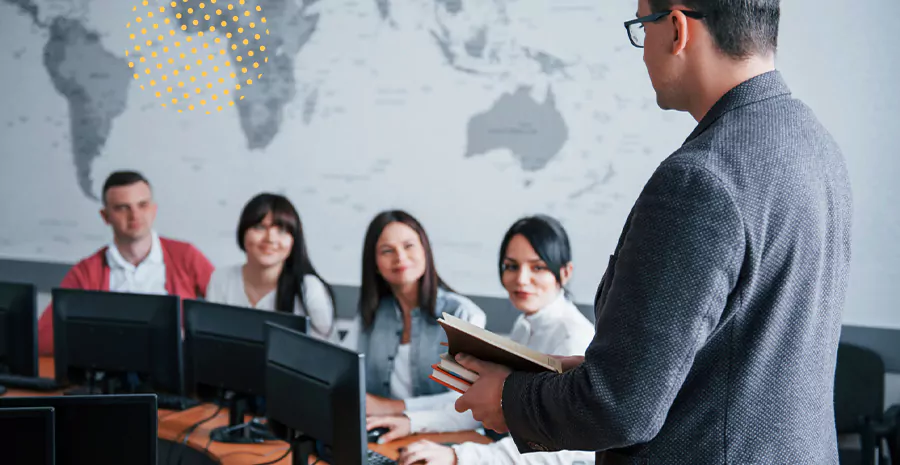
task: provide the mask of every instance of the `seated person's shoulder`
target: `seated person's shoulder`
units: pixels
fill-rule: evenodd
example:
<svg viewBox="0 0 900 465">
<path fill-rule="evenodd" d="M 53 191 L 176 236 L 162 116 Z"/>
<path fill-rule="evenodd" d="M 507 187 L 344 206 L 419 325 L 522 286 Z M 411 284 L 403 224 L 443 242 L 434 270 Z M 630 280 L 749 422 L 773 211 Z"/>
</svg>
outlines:
<svg viewBox="0 0 900 465">
<path fill-rule="evenodd" d="M 62 288 L 79 288 L 90 289 L 99 288 L 102 274 L 102 270 L 106 262 L 106 252 L 108 247 L 104 246 L 90 255 L 82 259 L 71 267 L 67 272 L 61 284 Z"/>
<path fill-rule="evenodd" d="M 303 284 L 307 287 L 307 291 L 313 289 L 316 291 L 326 291 L 326 285 L 324 281 L 316 275 L 311 274 L 307 274 L 303 276 Z"/>
<path fill-rule="evenodd" d="M 229 286 L 243 286 L 242 279 L 242 264 L 236 264 L 217 267 L 213 270 L 210 276 L 210 286 L 216 285 Z"/>
<path fill-rule="evenodd" d="M 174 254 L 203 254 L 194 245 L 188 242 L 169 238 L 161 237 L 160 235 L 160 242 L 163 248 Z"/>
<path fill-rule="evenodd" d="M 206 256 L 196 247 L 192 244 L 188 242 L 167 238 L 160 237 L 160 242 L 163 248 L 168 254 L 171 259 L 180 261 L 186 265 L 195 265 L 201 268 L 210 268 L 208 272 L 212 273 L 212 266 Z"/>
<path fill-rule="evenodd" d="M 439 312 L 445 312 L 475 324 L 483 327 L 486 322 L 486 315 L 484 311 L 470 299 L 457 293 L 445 290 L 441 293 L 439 298 L 444 300 L 444 304 Z"/>
</svg>

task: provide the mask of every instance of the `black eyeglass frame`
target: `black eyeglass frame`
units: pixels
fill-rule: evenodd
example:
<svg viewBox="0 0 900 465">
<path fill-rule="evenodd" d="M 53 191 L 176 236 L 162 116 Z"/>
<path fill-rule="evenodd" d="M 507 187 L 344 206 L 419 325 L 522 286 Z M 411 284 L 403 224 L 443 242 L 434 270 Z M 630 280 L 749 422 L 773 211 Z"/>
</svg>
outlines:
<svg viewBox="0 0 900 465">
<path fill-rule="evenodd" d="M 630 27 L 635 24 L 650 23 L 655 22 L 667 16 L 675 11 L 678 11 L 682 13 L 687 17 L 695 19 L 702 19 L 706 17 L 705 13 L 691 10 L 682 10 L 663 10 L 649 15 L 624 22 L 624 26 L 630 42 L 634 47 L 643 48 L 643 45 L 636 44 L 630 32 Z"/>
</svg>

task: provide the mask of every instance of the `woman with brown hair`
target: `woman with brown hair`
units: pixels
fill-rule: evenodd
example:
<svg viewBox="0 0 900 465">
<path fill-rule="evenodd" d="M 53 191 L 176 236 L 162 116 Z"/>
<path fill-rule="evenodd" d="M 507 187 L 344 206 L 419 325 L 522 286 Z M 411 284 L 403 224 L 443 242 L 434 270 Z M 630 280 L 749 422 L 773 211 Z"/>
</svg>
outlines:
<svg viewBox="0 0 900 465">
<path fill-rule="evenodd" d="M 415 218 L 400 209 L 380 213 L 371 221 L 365 237 L 362 264 L 362 280 L 359 304 L 359 315 L 344 340 L 344 345 L 366 355 L 367 415 L 394 415 L 431 408 L 435 396 L 457 395 L 429 378 L 433 365 L 447 348 L 440 344 L 446 341 L 446 335 L 436 320 L 445 312 L 484 328 L 486 321 L 485 313 L 469 299 L 458 294 L 445 284 L 437 272 L 428 236 Z"/>
</svg>

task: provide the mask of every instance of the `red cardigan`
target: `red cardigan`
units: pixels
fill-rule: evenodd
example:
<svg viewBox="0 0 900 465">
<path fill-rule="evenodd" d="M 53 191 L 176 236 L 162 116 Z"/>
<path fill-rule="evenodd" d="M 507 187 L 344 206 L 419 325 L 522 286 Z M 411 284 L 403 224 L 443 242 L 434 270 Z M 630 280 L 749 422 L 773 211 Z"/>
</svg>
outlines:
<svg viewBox="0 0 900 465">
<path fill-rule="evenodd" d="M 184 299 L 193 299 L 204 296 L 214 267 L 204 255 L 192 245 L 188 243 L 160 237 L 166 273 L 165 288 L 170 295 L 177 295 Z M 106 258 L 107 246 L 73 266 L 63 279 L 59 287 L 64 288 L 109 291 L 110 268 Z M 51 302 L 40 317 L 38 324 L 39 354 L 44 355 L 53 355 L 53 322 Z"/>
</svg>

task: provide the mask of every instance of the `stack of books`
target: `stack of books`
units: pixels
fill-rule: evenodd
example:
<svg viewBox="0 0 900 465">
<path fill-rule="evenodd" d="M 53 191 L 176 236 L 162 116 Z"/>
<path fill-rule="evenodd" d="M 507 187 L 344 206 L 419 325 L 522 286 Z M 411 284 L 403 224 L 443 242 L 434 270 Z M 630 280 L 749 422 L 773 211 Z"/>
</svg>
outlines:
<svg viewBox="0 0 900 465">
<path fill-rule="evenodd" d="M 562 374 L 562 365 L 558 359 L 534 350 L 446 313 L 443 313 L 442 318 L 438 320 L 447 335 L 448 341 L 448 352 L 441 355 L 438 363 L 432 365 L 433 371 L 429 378 L 449 388 L 464 394 L 479 377 L 478 373 L 467 369 L 456 362 L 454 357 L 459 353 L 465 353 L 481 360 L 503 365 L 513 370 L 535 372 L 548 371 Z"/>
<path fill-rule="evenodd" d="M 460 393 L 465 393 L 470 386 L 479 378 L 478 374 L 459 365 L 447 352 L 440 355 L 440 362 L 432 365 L 433 371 L 429 378 L 447 387 Z"/>
</svg>

